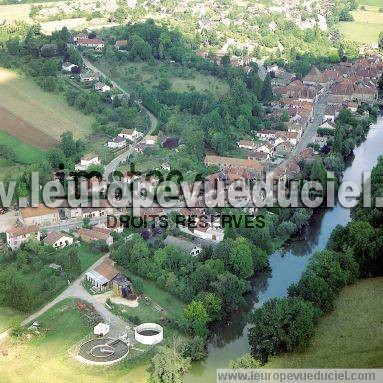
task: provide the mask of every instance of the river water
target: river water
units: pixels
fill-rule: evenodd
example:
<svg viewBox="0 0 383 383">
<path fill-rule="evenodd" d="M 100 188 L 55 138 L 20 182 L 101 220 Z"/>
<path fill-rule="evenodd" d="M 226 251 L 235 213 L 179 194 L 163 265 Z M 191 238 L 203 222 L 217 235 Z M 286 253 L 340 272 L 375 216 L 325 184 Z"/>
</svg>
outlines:
<svg viewBox="0 0 383 383">
<path fill-rule="evenodd" d="M 251 310 L 258 307 L 271 298 L 285 296 L 288 288 L 292 283 L 298 281 L 310 257 L 314 252 L 325 248 L 331 232 L 338 224 L 345 225 L 350 221 L 350 210 L 342 207 L 338 202 L 334 208 L 321 211 L 315 214 L 303 240 L 289 244 L 285 249 L 284 253 L 276 252 L 270 256 L 270 265 L 271 271 L 256 276 L 252 282 L 252 290 L 247 299 L 246 304 L 238 314 L 233 317 L 229 323 L 221 324 L 213 330 L 214 334 L 208 345 L 208 357 L 202 362 L 194 363 L 191 371 L 185 378 L 185 383 L 212 383 L 216 381 L 216 368 L 227 368 L 230 360 L 238 357 L 249 351 L 247 318 Z M 353 181 L 362 184 L 362 171 L 370 171 L 377 163 L 378 156 L 383 155 L 383 116 L 379 116 L 377 122 L 371 126 L 366 140 L 354 150 L 354 159 L 344 172 L 343 181 Z"/>
</svg>

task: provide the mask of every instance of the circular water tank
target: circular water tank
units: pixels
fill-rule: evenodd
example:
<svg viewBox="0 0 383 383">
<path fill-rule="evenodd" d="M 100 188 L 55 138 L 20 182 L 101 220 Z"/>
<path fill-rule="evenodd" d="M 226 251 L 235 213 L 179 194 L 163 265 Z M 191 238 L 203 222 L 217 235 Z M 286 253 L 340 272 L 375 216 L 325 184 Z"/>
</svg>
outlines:
<svg viewBox="0 0 383 383">
<path fill-rule="evenodd" d="M 160 343 L 163 339 L 163 330 L 162 326 L 159 325 L 154 323 L 145 323 L 140 325 L 135 328 L 135 337 L 136 341 L 142 344 L 149 345 L 154 345 Z"/>
</svg>

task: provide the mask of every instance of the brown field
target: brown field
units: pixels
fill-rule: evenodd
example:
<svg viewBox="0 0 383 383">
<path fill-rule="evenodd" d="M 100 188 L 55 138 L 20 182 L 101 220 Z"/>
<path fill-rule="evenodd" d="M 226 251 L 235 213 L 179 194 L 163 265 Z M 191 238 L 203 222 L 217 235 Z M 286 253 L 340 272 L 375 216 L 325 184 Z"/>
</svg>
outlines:
<svg viewBox="0 0 383 383">
<path fill-rule="evenodd" d="M 1 124 L 0 129 L 5 132 L 35 147 L 45 150 L 53 147 L 57 145 L 58 141 L 34 127 L 8 111 L 0 106 L 0 118 Z"/>
<path fill-rule="evenodd" d="M 80 111 L 68 105 L 63 95 L 46 92 L 39 87 L 33 80 L 13 71 L 2 68 L 0 68 L 0 107 L 4 108 L 15 116 L 25 121 L 31 126 L 42 133 L 51 137 L 55 140 L 59 140 L 62 133 L 71 131 L 75 138 L 86 138 L 92 131 L 92 124 L 95 119 L 91 116 L 87 116 Z"/>
</svg>

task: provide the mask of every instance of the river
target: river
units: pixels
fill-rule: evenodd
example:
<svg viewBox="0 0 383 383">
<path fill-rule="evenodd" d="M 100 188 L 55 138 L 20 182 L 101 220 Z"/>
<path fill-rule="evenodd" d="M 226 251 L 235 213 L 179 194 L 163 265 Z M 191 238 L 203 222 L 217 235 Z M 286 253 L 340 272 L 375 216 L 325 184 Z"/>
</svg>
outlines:
<svg viewBox="0 0 383 383">
<path fill-rule="evenodd" d="M 317 212 L 313 218 L 311 224 L 306 233 L 303 240 L 289 244 L 285 249 L 284 253 L 276 252 L 270 256 L 270 265 L 271 271 L 263 273 L 255 277 L 252 282 L 252 292 L 248 295 L 245 307 L 228 323 L 219 325 L 213 331 L 215 335 L 211 339 L 208 345 L 208 357 L 202 362 L 194 363 L 191 371 L 185 378 L 185 383 L 212 383 L 216 381 L 216 368 L 227 368 L 230 360 L 238 357 L 249 351 L 247 318 L 252 309 L 258 307 L 271 298 L 285 296 L 288 288 L 293 282 L 297 282 L 305 268 L 308 261 L 314 252 L 325 248 L 330 235 L 337 224 L 346 225 L 350 219 L 350 210 L 344 208 L 337 202 L 334 208 Z M 361 185 L 362 181 L 362 172 L 371 170 L 377 163 L 378 156 L 383 155 L 383 116 L 379 116 L 377 122 L 371 126 L 365 141 L 354 150 L 354 159 L 344 172 L 343 180 L 354 181 Z"/>
</svg>

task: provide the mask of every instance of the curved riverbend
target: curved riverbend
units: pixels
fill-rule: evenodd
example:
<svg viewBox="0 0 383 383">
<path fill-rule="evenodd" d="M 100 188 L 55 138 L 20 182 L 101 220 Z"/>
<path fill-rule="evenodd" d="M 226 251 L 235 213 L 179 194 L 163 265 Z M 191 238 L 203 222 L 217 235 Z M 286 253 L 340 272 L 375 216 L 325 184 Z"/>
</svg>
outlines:
<svg viewBox="0 0 383 383">
<path fill-rule="evenodd" d="M 249 352 L 247 315 L 252 309 L 260 306 L 266 301 L 272 298 L 285 296 L 288 288 L 291 284 L 298 281 L 311 255 L 316 251 L 323 249 L 326 245 L 332 231 L 338 224 L 345 225 L 350 221 L 350 210 L 343 208 L 338 202 L 334 208 L 316 213 L 302 241 L 292 243 L 286 247 L 284 254 L 275 251 L 270 257 L 270 263 L 271 271 L 257 276 L 253 280 L 251 293 L 248 297 L 246 306 L 227 324 L 216 329 L 215 334 L 210 341 L 208 347 L 208 356 L 204 361 L 193 364 L 192 370 L 185 378 L 185 383 L 212 383 L 216 381 L 216 368 L 227 368 L 230 360 Z M 383 140 L 383 116 L 379 116 L 377 122 L 371 125 L 369 132 L 365 141 L 354 150 L 354 158 L 351 165 L 345 169 L 343 180 L 354 181 L 361 185 L 363 171 L 371 171 L 376 164 L 379 156 L 383 154 L 382 144 Z"/>
</svg>

